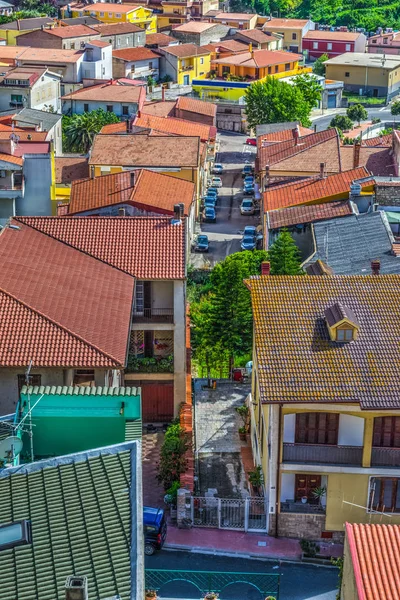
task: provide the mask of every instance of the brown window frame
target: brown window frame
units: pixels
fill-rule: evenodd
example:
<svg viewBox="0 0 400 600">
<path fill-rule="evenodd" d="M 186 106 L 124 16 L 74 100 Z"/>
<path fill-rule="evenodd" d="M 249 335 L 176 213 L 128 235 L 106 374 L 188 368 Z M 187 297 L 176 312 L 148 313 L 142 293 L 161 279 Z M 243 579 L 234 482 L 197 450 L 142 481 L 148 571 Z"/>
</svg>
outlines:
<svg viewBox="0 0 400 600">
<path fill-rule="evenodd" d="M 375 482 L 379 481 L 379 491 L 372 496 L 373 490 L 371 486 L 369 505 L 371 509 L 385 512 L 395 512 L 400 513 L 400 494 L 398 497 L 398 493 L 400 490 L 400 478 L 380 477 L 375 477 Z M 391 497 L 391 505 L 389 506 L 384 503 L 385 486 L 392 484 Z M 376 501 L 377 496 L 379 496 L 378 501 Z"/>
<path fill-rule="evenodd" d="M 373 438 L 373 447 L 390 448 L 400 448 L 400 416 L 386 416 L 382 417 L 374 417 Z M 389 444 L 387 442 L 389 437 Z"/>
<path fill-rule="evenodd" d="M 296 413 L 295 440 L 295 444 L 304 444 L 327 445 L 336 446 L 338 442 L 339 418 L 339 413 L 319 412 L 311 412 L 307 413 Z M 309 424 L 313 417 L 315 420 L 315 426 L 313 427 Z M 332 441 L 329 440 L 329 434 L 333 432 L 334 436 Z M 324 434 L 324 441 L 320 441 L 321 438 L 320 433 Z M 305 435 L 301 436 L 300 431 L 304 431 Z M 302 419 L 305 422 L 304 427 L 301 423 Z M 322 424 L 323 419 L 325 419 L 325 425 Z M 329 426 L 334 422 L 334 427 Z"/>
<path fill-rule="evenodd" d="M 41 386 L 41 379 L 42 375 L 40 374 L 31 374 L 27 377 L 29 377 L 29 385 L 34 387 L 37 386 Z M 23 386 L 26 385 L 26 375 L 24 374 L 19 374 L 17 375 L 18 385 L 18 393 L 20 394 Z"/>
</svg>

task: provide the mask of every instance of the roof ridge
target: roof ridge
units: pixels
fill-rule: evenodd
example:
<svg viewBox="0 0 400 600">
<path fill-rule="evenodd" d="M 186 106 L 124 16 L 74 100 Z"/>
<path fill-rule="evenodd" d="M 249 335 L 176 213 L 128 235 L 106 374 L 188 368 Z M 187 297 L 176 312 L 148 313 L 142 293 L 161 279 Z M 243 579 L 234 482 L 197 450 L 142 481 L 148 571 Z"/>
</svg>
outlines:
<svg viewBox="0 0 400 600">
<path fill-rule="evenodd" d="M 94 349 L 101 354 L 110 360 L 112 360 L 116 365 L 120 364 L 118 360 L 98 347 L 94 344 L 84 339 L 79 335 L 63 325 L 57 321 L 52 319 L 48 316 L 43 313 L 39 310 L 31 306 L 27 303 L 23 301 L 4 289 L 0 287 L 0 293 L 4 294 L 22 306 L 33 312 L 52 324 L 71 335 L 86 345 Z"/>
</svg>

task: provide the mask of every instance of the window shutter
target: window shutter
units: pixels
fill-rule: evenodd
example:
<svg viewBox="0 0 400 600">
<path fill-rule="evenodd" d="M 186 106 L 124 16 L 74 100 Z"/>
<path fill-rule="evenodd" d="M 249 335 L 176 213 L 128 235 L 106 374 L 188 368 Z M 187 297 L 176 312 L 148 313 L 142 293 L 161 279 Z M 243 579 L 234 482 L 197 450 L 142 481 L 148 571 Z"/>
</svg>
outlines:
<svg viewBox="0 0 400 600">
<path fill-rule="evenodd" d="M 332 445 L 336 445 L 337 444 L 338 434 L 339 418 L 339 414 L 328 414 L 327 440 L 327 443 Z"/>
<path fill-rule="evenodd" d="M 382 418 L 380 417 L 374 419 L 373 443 L 373 446 L 379 447 L 381 446 L 382 430 Z"/>
<path fill-rule="evenodd" d="M 298 443 L 306 443 L 307 418 L 307 414 L 303 413 L 301 413 L 296 415 L 296 431 L 295 442 Z"/>
<path fill-rule="evenodd" d="M 384 417 L 383 420 L 383 428 L 382 445 L 386 447 L 390 447 L 391 446 L 392 436 L 392 425 L 393 427 L 392 418 L 390 417 Z"/>
</svg>

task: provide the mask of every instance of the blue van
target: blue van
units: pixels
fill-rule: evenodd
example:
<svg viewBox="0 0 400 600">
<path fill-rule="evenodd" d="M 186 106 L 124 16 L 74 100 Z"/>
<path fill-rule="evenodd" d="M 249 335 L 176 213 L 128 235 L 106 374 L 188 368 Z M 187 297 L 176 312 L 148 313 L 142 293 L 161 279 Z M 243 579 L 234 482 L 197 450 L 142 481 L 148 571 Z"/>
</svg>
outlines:
<svg viewBox="0 0 400 600">
<path fill-rule="evenodd" d="M 157 551 L 161 550 L 166 538 L 167 532 L 167 526 L 164 509 L 159 508 L 143 507 L 143 517 L 144 539 L 144 551 L 146 555 L 152 555 Z"/>
</svg>

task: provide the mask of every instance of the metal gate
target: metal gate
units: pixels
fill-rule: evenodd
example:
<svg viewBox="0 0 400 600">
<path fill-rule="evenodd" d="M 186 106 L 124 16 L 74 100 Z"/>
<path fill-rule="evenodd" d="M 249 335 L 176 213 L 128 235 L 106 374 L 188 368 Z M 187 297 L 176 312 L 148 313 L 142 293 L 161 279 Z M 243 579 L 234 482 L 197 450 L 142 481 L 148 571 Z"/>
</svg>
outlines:
<svg viewBox="0 0 400 600">
<path fill-rule="evenodd" d="M 227 499 L 223 498 L 207 497 L 191 497 L 191 519 L 194 527 L 212 527 L 223 529 L 263 532 L 267 531 L 266 503 L 264 498 Z"/>
</svg>

